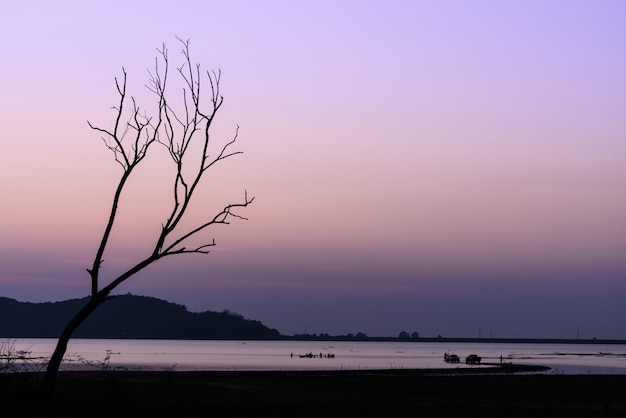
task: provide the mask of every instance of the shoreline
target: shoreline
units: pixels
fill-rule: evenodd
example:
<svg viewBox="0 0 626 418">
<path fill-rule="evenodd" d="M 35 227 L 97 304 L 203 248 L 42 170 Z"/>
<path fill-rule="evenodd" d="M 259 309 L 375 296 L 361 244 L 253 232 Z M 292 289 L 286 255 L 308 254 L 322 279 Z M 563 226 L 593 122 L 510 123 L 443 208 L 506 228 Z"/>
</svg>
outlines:
<svg viewBox="0 0 626 418">
<path fill-rule="evenodd" d="M 43 374 L 33 373 L 0 375 L 0 397 L 6 416 L 38 417 L 185 416 L 248 416 L 266 413 L 272 416 L 326 417 L 359 415 L 368 416 L 392 416 L 409 411 L 423 413 L 427 416 L 455 416 L 471 412 L 483 416 L 501 416 L 568 417 L 596 416 L 619 417 L 626 415 L 626 375 L 569 375 L 553 374 L 531 370 L 534 366 L 515 367 L 516 372 L 506 372 L 489 367 L 461 369 L 413 369 L 314 371 L 152 371 L 92 371 L 60 372 L 55 394 L 50 398 L 39 398 L 33 394 Z"/>
</svg>

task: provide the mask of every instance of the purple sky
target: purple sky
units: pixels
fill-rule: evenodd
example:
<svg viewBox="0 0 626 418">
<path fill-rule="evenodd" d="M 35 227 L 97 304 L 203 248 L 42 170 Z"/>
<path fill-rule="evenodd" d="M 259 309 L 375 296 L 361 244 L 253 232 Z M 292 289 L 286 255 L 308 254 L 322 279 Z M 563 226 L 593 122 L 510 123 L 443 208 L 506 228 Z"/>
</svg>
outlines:
<svg viewBox="0 0 626 418">
<path fill-rule="evenodd" d="M 116 95 L 114 79 L 126 67 L 130 92 L 143 104 L 150 98 L 144 86 L 161 42 L 167 42 L 172 60 L 179 58 L 175 35 L 190 39 L 193 58 L 207 69 L 222 69 L 225 103 L 215 129 L 226 141 L 240 124 L 240 149 L 246 152 L 213 172 L 195 211 L 239 198 L 246 188 L 257 200 L 244 214 L 249 219 L 212 231 L 219 246 L 209 255 L 163 260 L 118 289 L 168 299 L 195 311 L 228 309 L 290 334 L 303 332 L 340 334 L 362 332 L 372 336 L 394 336 L 403 330 L 427 336 L 498 337 L 626 338 L 626 43 L 626 3 L 622 1 L 164 1 L 111 2 L 56 1 L 0 1 L 0 31 L 3 47 L 0 69 L 0 159 L 0 295 L 24 301 L 61 300 L 88 295 L 90 283 L 85 268 L 92 264 L 114 188 L 121 171 L 87 122 L 112 127 Z M 164 150 L 154 148 L 155 159 L 145 164 L 125 198 L 102 273 L 109 278 L 147 252 L 167 210 L 168 184 L 163 188 Z"/>
</svg>

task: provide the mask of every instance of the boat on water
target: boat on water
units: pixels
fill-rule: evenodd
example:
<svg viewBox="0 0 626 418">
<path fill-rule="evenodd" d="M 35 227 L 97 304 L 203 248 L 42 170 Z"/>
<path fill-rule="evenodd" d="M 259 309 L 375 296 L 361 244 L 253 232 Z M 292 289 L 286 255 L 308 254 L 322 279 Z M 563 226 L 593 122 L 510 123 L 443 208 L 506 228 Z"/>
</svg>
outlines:
<svg viewBox="0 0 626 418">
<path fill-rule="evenodd" d="M 320 353 L 319 355 L 314 354 L 310 352 L 306 354 L 301 354 L 297 356 L 300 358 L 335 358 L 335 355 L 331 353 L 327 354 Z M 294 355 L 292 352 L 291 357 L 294 357 Z"/>
</svg>

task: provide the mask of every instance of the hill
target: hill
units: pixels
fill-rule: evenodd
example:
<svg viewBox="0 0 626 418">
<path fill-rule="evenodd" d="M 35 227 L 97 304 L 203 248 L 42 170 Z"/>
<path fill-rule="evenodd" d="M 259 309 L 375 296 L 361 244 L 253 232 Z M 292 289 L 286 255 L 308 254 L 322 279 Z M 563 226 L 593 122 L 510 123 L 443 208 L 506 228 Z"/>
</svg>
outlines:
<svg viewBox="0 0 626 418">
<path fill-rule="evenodd" d="M 200 313 L 188 312 L 185 306 L 150 297 L 127 294 L 113 297 L 97 309 L 75 332 L 74 338 L 131 338 L 174 339 L 276 339 L 280 337 L 279 331 L 267 327 L 259 321 L 247 319 L 241 316 L 227 311 L 219 312 L 208 311 Z M 67 322 L 88 300 L 88 298 L 76 299 L 59 302 L 33 303 L 0 297 L 0 338 L 39 338 L 57 338 Z"/>
</svg>

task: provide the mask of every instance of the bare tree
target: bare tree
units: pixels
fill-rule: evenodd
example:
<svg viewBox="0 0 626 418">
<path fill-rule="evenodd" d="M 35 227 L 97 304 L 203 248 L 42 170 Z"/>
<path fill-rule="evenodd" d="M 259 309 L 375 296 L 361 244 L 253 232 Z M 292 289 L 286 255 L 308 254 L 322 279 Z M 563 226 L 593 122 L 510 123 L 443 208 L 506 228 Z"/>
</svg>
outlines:
<svg viewBox="0 0 626 418">
<path fill-rule="evenodd" d="M 110 212 L 103 236 L 91 267 L 87 269 L 91 280 L 91 296 L 85 306 L 67 323 L 60 336 L 47 368 L 41 390 L 45 395 L 53 392 L 58 372 L 72 334 L 95 309 L 105 302 L 114 289 L 140 271 L 165 257 L 183 254 L 207 254 L 211 246 L 216 246 L 214 239 L 199 245 L 190 244 L 192 237 L 197 238 L 199 233 L 214 225 L 228 224 L 231 218 L 247 219 L 233 212 L 238 208 L 246 207 L 254 201 L 245 192 L 242 201 L 227 204 L 211 216 L 200 220 L 189 229 L 183 229 L 181 222 L 187 213 L 193 197 L 205 173 L 218 163 L 241 152 L 232 149 L 238 137 L 238 127 L 230 139 L 214 148 L 211 138 L 211 126 L 223 102 L 220 91 L 221 71 L 201 71 L 199 64 L 192 63 L 189 50 L 189 42 L 177 38 L 182 45 L 183 64 L 176 69 L 183 86 L 182 102 L 177 107 L 168 101 L 167 91 L 169 72 L 168 51 L 165 44 L 158 51 L 154 72 L 150 72 L 148 88 L 155 96 L 157 108 L 151 117 L 138 105 L 134 97 L 127 98 L 126 85 L 127 75 L 124 68 L 122 80 L 114 79 L 119 97 L 119 104 L 114 108 L 116 115 L 113 130 L 103 129 L 88 122 L 91 129 L 100 133 L 104 143 L 122 169 L 122 174 L 115 191 Z M 152 149 L 154 144 L 164 145 L 174 164 L 172 183 L 172 205 L 148 256 L 140 260 L 126 271 L 104 284 L 100 281 L 103 258 L 118 212 L 118 206 L 128 180 Z M 208 82 L 209 90 L 201 90 L 202 80 Z"/>
</svg>

